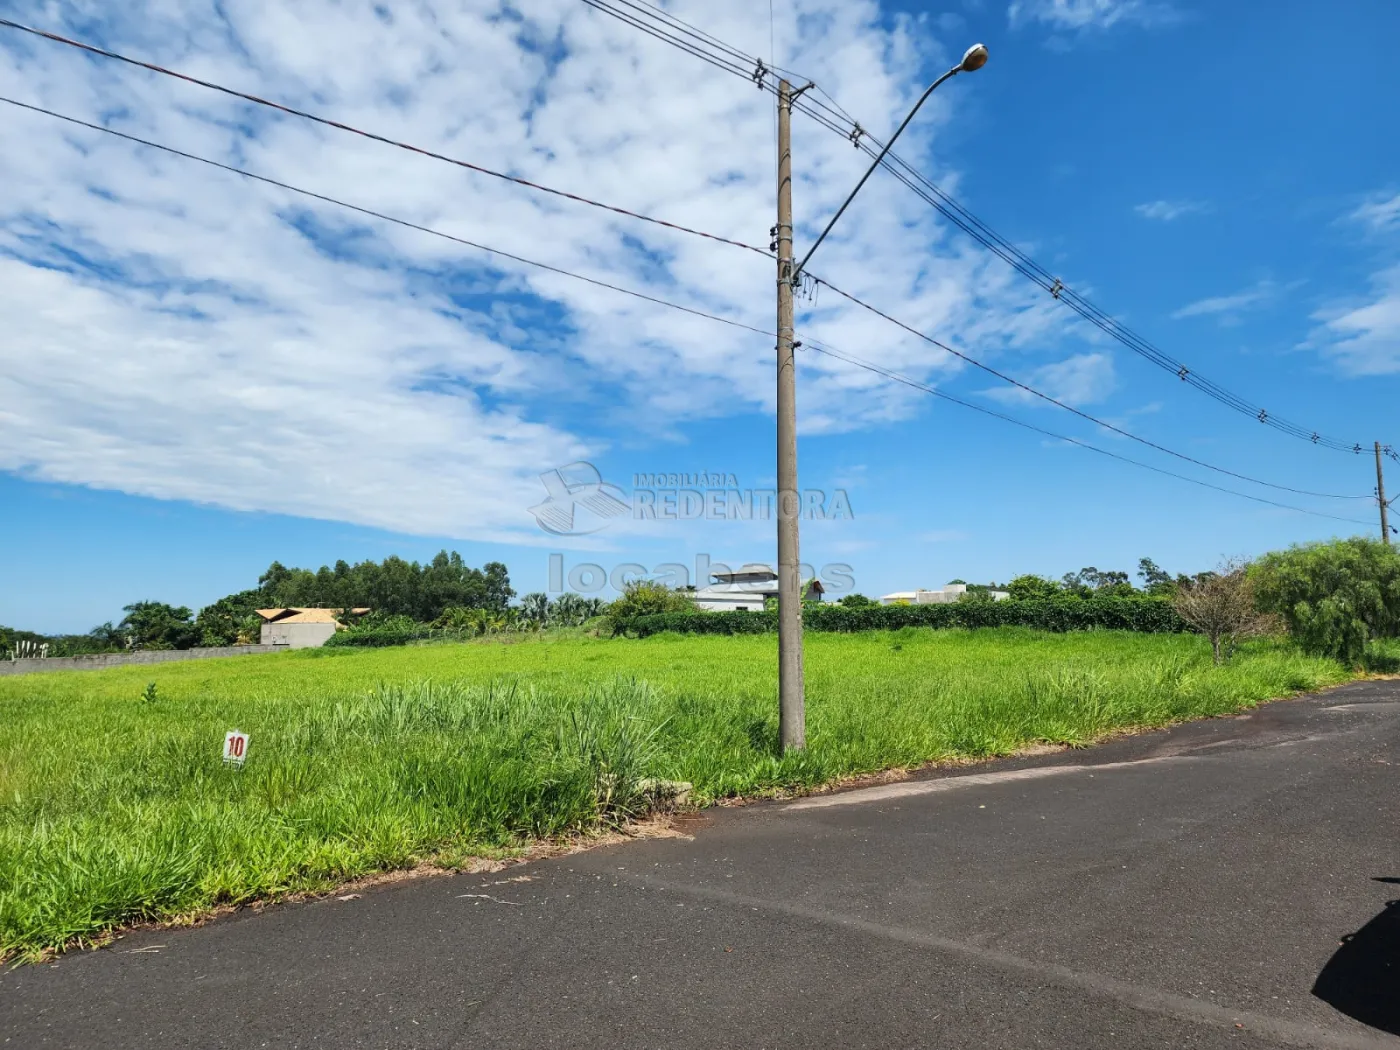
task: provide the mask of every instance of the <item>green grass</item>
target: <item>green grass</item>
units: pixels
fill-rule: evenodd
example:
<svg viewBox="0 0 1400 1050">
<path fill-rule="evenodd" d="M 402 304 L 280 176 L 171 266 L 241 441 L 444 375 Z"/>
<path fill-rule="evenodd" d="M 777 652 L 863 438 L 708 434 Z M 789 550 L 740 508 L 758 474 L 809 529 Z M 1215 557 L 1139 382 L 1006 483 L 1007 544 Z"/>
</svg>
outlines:
<svg viewBox="0 0 1400 1050">
<path fill-rule="evenodd" d="M 627 819 L 640 804 L 633 786 L 642 775 L 692 781 L 701 801 L 816 785 L 843 776 L 946 759 L 1003 754 L 1037 741 L 1082 744 L 1110 731 L 1229 712 L 1262 700 L 1344 681 L 1349 673 L 1274 642 L 1252 642 L 1225 668 L 1212 667 L 1200 637 L 1099 632 L 1053 635 L 1017 629 L 939 632 L 909 627 L 893 633 L 807 636 L 808 750 L 777 757 L 775 638 L 658 636 L 642 641 L 572 638 L 372 650 L 326 650 L 104 671 L 0 678 L 0 955 L 31 956 L 48 947 L 93 940 L 122 923 L 195 915 L 214 906 L 319 889 L 358 875 L 430 861 L 444 863 Z M 237 727 L 252 734 L 246 769 L 225 768 L 220 758 L 224 731 Z"/>
</svg>

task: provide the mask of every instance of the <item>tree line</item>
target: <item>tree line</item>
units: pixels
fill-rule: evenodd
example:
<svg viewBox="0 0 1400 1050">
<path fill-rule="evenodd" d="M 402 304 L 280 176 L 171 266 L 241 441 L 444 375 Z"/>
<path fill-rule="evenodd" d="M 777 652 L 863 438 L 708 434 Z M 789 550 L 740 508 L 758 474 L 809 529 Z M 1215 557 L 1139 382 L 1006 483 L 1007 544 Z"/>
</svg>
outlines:
<svg viewBox="0 0 1400 1050">
<path fill-rule="evenodd" d="M 459 552 L 442 550 L 428 563 L 411 562 L 396 556 L 350 564 L 343 560 L 316 570 L 288 567 L 275 560 L 259 578 L 255 587 L 226 596 L 197 611 L 153 600 L 138 601 L 124 607 L 122 621 L 102 623 L 85 634 L 52 636 L 0 626 L 0 655 L 14 654 L 20 642 L 49 645 L 48 656 L 64 656 L 141 649 L 181 649 L 257 643 L 262 621 L 255 610 L 281 607 L 370 608 L 367 626 L 388 618 L 406 618 L 417 623 L 430 623 L 451 614 L 462 620 L 467 610 L 504 618 L 516 593 L 511 587 L 508 570 L 502 562 L 488 562 L 479 569 L 466 564 Z"/>
</svg>

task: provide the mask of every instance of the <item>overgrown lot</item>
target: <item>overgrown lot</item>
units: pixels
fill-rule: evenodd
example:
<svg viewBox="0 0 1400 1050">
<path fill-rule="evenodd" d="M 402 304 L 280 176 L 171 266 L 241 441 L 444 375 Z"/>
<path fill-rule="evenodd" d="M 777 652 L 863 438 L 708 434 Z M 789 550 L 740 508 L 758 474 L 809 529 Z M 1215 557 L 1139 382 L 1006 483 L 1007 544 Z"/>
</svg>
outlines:
<svg viewBox="0 0 1400 1050">
<path fill-rule="evenodd" d="M 1262 700 L 1344 681 L 1349 672 L 1271 641 L 1250 642 L 1229 666 L 1216 668 L 1199 636 L 1102 632 L 1051 634 L 1009 628 L 964 632 L 906 628 L 899 631 L 807 636 L 809 750 L 783 759 L 776 757 L 776 641 L 767 636 L 492 642 L 385 650 L 325 650 L 144 668 L 0 678 L 0 954 L 28 955 L 137 921 L 195 915 L 213 906 L 326 887 L 351 876 L 430 861 L 451 865 L 469 856 L 627 819 L 637 805 L 636 780 L 651 776 L 694 782 L 699 800 L 812 786 L 846 775 L 1012 751 L 1036 741 L 1083 743 L 1112 730 L 1229 712 Z M 227 768 L 220 762 L 223 734 L 235 727 L 252 734 L 246 769 Z"/>
</svg>

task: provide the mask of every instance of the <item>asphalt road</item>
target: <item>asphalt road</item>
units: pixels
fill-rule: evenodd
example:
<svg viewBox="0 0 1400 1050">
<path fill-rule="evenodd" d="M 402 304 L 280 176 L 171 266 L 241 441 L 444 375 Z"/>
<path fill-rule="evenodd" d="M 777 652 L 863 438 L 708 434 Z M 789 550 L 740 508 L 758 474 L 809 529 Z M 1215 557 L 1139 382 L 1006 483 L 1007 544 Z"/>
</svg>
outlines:
<svg viewBox="0 0 1400 1050">
<path fill-rule="evenodd" d="M 188 1048 L 775 1048 L 1275 1047 L 1400 1048 L 1400 902 L 1396 777 L 1400 738 L 1400 683 L 1364 683 L 1229 718 L 1118 741 L 1094 750 L 999 763 L 889 786 L 707 813 L 689 825 L 694 837 L 639 841 L 485 875 L 419 879 L 370 889 L 353 901 L 328 900 L 233 916 L 197 930 L 139 932 L 110 948 L 0 975 L 0 1045 L 21 1047 Z"/>
</svg>

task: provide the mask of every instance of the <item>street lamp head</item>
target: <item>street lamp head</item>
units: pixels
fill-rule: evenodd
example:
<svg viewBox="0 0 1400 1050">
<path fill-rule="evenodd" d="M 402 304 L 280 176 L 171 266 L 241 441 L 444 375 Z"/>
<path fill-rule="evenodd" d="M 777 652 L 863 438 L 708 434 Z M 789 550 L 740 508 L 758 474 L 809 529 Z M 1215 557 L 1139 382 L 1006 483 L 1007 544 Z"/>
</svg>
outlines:
<svg viewBox="0 0 1400 1050">
<path fill-rule="evenodd" d="M 985 45 L 978 43 L 969 48 L 965 53 L 959 65 L 958 69 L 963 72 L 976 71 L 986 64 L 989 56 L 988 50 Z"/>
</svg>

